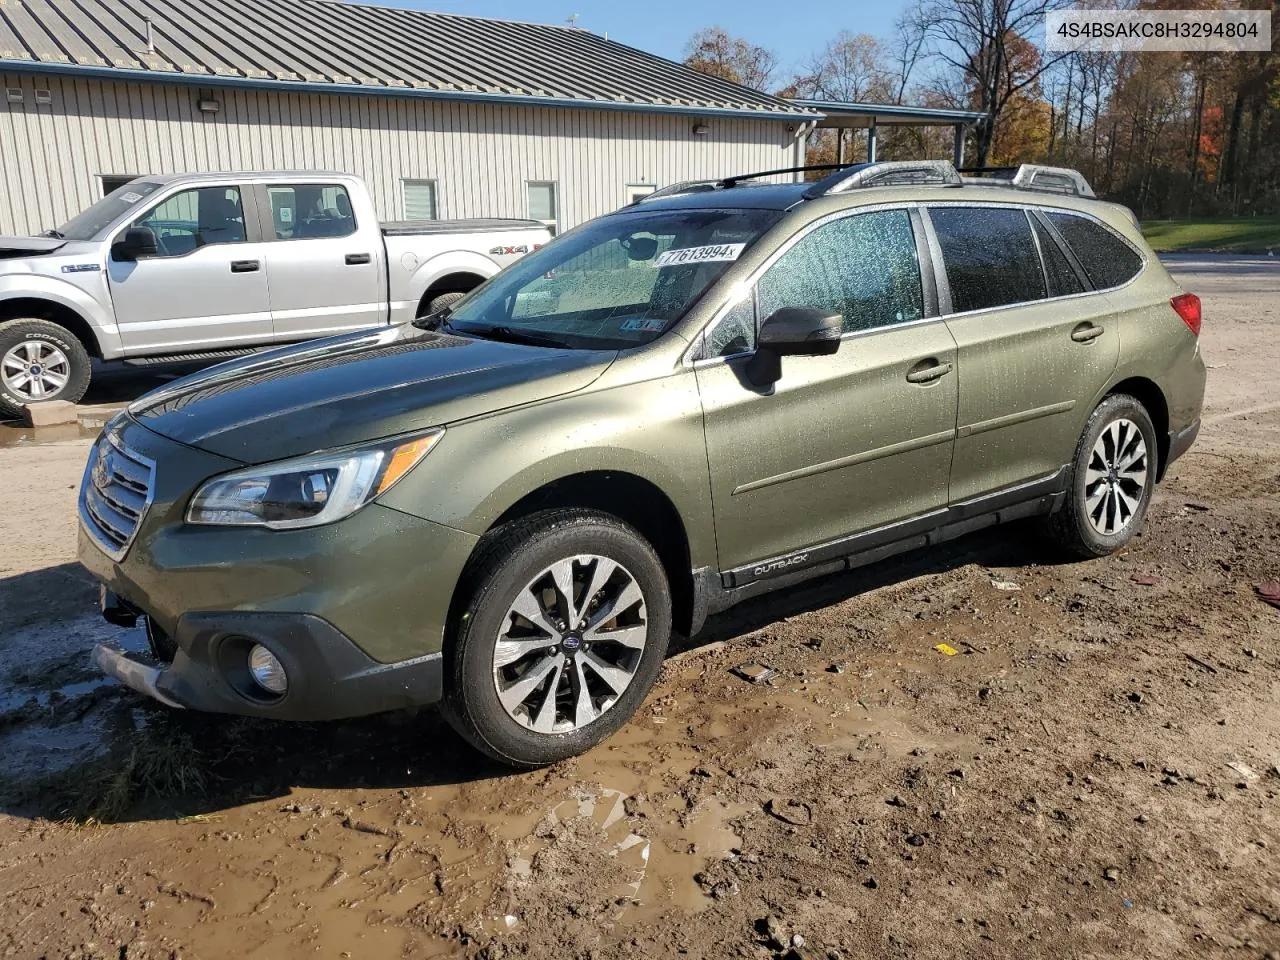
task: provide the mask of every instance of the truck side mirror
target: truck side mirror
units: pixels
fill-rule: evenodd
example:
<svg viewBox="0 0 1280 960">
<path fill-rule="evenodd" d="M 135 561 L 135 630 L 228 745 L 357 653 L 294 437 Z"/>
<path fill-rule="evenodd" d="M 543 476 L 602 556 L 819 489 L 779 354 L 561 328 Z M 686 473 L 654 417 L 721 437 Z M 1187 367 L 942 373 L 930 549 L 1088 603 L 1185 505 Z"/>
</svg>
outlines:
<svg viewBox="0 0 1280 960">
<path fill-rule="evenodd" d="M 120 262 L 132 262 L 143 258 L 156 256 L 158 252 L 158 245 L 154 231 L 147 227 L 134 226 L 127 229 L 122 238 L 114 243 L 111 248 L 111 256 L 113 260 Z"/>
<path fill-rule="evenodd" d="M 841 314 L 833 314 L 826 310 L 803 307 L 783 307 L 768 316 L 761 324 L 757 337 L 756 352 L 746 366 L 746 372 L 752 381 L 762 386 L 770 385 L 781 378 L 781 357 L 785 355 L 829 355 L 837 353 L 843 333 L 843 319 Z"/>
</svg>

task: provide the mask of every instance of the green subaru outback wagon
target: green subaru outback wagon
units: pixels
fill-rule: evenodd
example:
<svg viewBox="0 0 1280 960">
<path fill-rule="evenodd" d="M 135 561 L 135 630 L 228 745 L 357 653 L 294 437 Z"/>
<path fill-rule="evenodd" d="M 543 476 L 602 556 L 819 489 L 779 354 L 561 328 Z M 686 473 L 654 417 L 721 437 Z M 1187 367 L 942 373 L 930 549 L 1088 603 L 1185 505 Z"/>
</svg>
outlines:
<svg viewBox="0 0 1280 960">
<path fill-rule="evenodd" d="M 1140 529 L 1157 480 L 1196 437 L 1206 374 L 1198 346 L 1200 302 L 1170 279 L 1124 208 L 1097 200 L 1077 172 L 1025 165 L 1010 179 L 964 179 L 947 162 L 845 166 L 817 181 L 779 184 L 757 175 L 675 186 L 561 236 L 444 311 L 408 324 L 272 351 L 212 368 L 143 397 L 110 423 L 91 453 L 79 499 L 81 560 L 102 583 L 103 614 L 120 625 L 145 617 L 151 657 L 99 645 L 95 662 L 128 685 L 173 707 L 290 719 L 340 718 L 438 701 L 463 737 L 512 766 L 543 765 L 588 749 L 628 720 L 656 680 L 672 633 L 695 634 L 709 615 L 747 597 L 1017 518 L 1040 517 L 1057 545 L 1080 558 L 1111 554 Z"/>
</svg>

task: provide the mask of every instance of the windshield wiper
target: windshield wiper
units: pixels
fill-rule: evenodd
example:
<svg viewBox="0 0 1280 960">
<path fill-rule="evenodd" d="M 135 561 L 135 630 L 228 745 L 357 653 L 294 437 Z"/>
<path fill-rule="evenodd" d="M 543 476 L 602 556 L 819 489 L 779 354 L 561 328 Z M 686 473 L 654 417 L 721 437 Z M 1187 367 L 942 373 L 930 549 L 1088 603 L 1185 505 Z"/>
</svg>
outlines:
<svg viewBox="0 0 1280 960">
<path fill-rule="evenodd" d="M 49 229 L 40 234 L 41 236 L 56 239 L 65 239 L 64 234 L 55 229 Z"/>
<path fill-rule="evenodd" d="M 527 345 L 561 348 L 565 347 L 564 342 L 552 336 L 519 330 L 507 325 L 493 325 L 461 328 L 450 326 L 453 332 L 482 338 Z"/>
<path fill-rule="evenodd" d="M 414 319 L 411 323 L 417 328 L 433 332 L 449 328 L 448 318 L 452 312 L 451 308 L 447 307 L 434 313 Z"/>
</svg>

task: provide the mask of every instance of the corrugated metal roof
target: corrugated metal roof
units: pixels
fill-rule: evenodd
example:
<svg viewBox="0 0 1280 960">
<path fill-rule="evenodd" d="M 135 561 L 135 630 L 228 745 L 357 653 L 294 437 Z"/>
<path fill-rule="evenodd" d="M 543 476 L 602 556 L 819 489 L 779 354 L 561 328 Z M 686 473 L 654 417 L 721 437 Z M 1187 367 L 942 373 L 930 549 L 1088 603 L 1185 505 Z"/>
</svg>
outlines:
<svg viewBox="0 0 1280 960">
<path fill-rule="evenodd" d="M 0 68 L 114 75 L 215 84 L 240 82 L 264 86 L 290 85 L 406 95 L 538 101 L 612 107 L 744 112 L 800 117 L 817 115 L 806 107 L 716 78 L 580 29 L 322 0 L 0 0 Z M 148 20 L 155 49 L 148 49 Z"/>
</svg>

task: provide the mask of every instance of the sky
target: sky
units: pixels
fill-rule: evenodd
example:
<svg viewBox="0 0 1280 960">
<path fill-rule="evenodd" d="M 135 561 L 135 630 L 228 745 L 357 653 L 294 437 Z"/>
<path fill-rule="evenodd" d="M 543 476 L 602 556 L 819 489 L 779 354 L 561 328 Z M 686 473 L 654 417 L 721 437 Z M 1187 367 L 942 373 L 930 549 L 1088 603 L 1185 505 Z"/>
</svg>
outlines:
<svg viewBox="0 0 1280 960">
<path fill-rule="evenodd" d="M 435 11 L 563 25 L 570 16 L 577 14 L 577 25 L 614 40 L 675 60 L 682 60 L 684 44 L 693 33 L 706 26 L 721 26 L 728 32 L 774 51 L 780 58 L 779 80 L 788 79 L 840 29 L 887 38 L 899 13 L 907 6 L 907 0 L 861 0 L 839 3 L 828 0 L 705 0 L 649 0 L 642 2 L 610 0 L 375 0 L 380 3 Z"/>
</svg>

